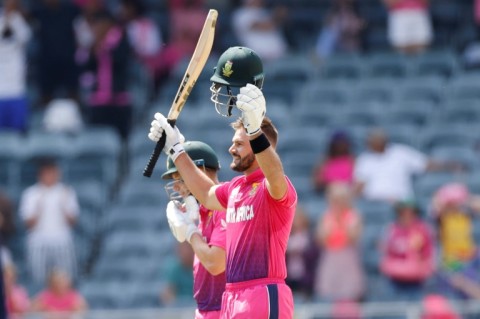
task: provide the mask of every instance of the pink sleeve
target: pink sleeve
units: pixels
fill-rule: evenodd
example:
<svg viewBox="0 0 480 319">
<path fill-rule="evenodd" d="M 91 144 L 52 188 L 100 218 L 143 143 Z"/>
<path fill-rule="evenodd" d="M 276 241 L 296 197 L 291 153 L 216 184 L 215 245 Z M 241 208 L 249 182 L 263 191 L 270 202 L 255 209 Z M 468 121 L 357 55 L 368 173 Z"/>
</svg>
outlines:
<svg viewBox="0 0 480 319">
<path fill-rule="evenodd" d="M 228 204 L 228 200 L 229 192 L 230 182 L 226 182 L 228 183 L 223 183 L 216 188 L 215 190 L 215 194 L 217 198 L 217 199 L 222 206 L 226 208 Z"/>
<path fill-rule="evenodd" d="M 213 220 L 214 224 L 214 228 L 211 236 L 209 244 L 212 246 L 216 246 L 221 248 L 225 250 L 226 248 L 226 215 L 225 211 L 215 211 L 214 214 Z"/>
<path fill-rule="evenodd" d="M 288 208 L 296 204 L 297 200 L 297 194 L 294 187 L 286 175 L 285 178 L 287 182 L 287 191 L 285 195 L 280 199 L 273 199 L 268 191 L 268 190 L 265 184 L 265 190 L 268 195 L 266 196 L 280 205 Z M 265 178 L 264 183 L 266 183 L 266 179 Z"/>
</svg>

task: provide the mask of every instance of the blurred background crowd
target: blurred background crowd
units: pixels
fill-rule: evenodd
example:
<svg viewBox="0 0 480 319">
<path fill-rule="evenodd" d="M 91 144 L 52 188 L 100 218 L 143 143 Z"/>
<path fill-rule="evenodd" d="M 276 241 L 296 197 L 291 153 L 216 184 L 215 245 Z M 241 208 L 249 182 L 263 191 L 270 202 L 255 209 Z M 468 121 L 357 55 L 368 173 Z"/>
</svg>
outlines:
<svg viewBox="0 0 480 319">
<path fill-rule="evenodd" d="M 168 110 L 190 58 L 209 8 L 217 8 L 219 15 L 213 52 L 178 123 L 187 139 L 202 140 L 215 148 L 221 163 L 220 180 L 230 179 L 229 120 L 218 117 L 210 101 L 209 80 L 219 54 L 232 45 L 245 45 L 255 50 L 263 60 L 266 77 L 264 88 L 269 115 L 280 131 L 278 150 L 300 199 L 287 252 L 288 281 L 298 302 L 336 302 L 355 313 L 355 302 L 424 301 L 425 309 L 443 307 L 449 318 L 457 318 L 443 299 L 480 300 L 480 261 L 477 247 L 480 243 L 480 124 L 480 1 L 470 0 L 135 0 L 3 0 L 0 18 L 0 231 L 8 311 L 19 314 L 31 311 L 84 311 L 88 307 L 95 309 L 140 308 L 192 305 L 192 252 L 188 245 L 176 245 L 167 226 L 164 210 L 168 200 L 158 173 L 150 181 L 140 175 L 153 147 L 145 136 L 153 112 Z M 160 160 L 157 172 L 165 167 Z"/>
</svg>

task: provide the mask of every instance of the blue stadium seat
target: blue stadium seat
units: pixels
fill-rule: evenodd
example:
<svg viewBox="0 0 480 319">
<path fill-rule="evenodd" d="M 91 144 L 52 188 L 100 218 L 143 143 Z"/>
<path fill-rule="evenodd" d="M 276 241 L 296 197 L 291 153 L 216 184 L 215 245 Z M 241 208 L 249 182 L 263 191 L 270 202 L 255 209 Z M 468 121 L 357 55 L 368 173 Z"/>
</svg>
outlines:
<svg viewBox="0 0 480 319">
<path fill-rule="evenodd" d="M 428 51 L 423 54 L 418 56 L 415 60 L 413 64 L 412 73 L 418 76 L 440 76 L 444 78 L 448 78 L 457 73 L 459 66 L 455 54 L 451 51 Z"/>
<path fill-rule="evenodd" d="M 447 99 L 473 99 L 480 100 L 480 74 L 474 73 L 469 74 L 463 74 L 456 77 L 452 79 L 448 88 L 447 95 Z"/>
<path fill-rule="evenodd" d="M 403 115 L 395 122 L 395 114 L 394 112 L 390 119 L 386 120 L 381 127 L 383 128 L 387 135 L 389 141 L 393 143 L 404 144 L 411 146 L 418 149 L 418 139 L 419 129 L 417 123 L 408 123 L 406 118 L 403 117 Z"/>
<path fill-rule="evenodd" d="M 426 129 L 422 132 L 422 137 L 421 141 L 422 149 L 426 150 L 430 150 L 436 147 L 445 146 L 455 146 L 469 148 L 473 148 L 476 142 L 477 137 L 470 132 L 460 127 L 456 129 L 453 125 L 448 128 L 448 130 L 445 130 L 445 124 L 436 124 L 435 126 L 431 126 Z"/>
<path fill-rule="evenodd" d="M 90 307 L 94 309 L 124 309 L 130 305 L 135 292 L 134 287 L 131 282 L 123 281 L 87 281 L 81 284 L 80 291 L 85 297 Z"/>
<path fill-rule="evenodd" d="M 115 206 L 106 213 L 106 217 L 103 222 L 103 227 L 105 231 L 108 231 L 117 236 L 119 231 L 123 231 L 127 232 L 131 230 L 143 231 L 147 230 L 152 231 L 159 229 L 163 229 L 167 226 L 165 210 L 168 202 L 164 201 L 163 203 L 153 206 L 143 205 L 139 206 L 134 204 L 127 206 L 124 205 L 120 206 Z"/>
<path fill-rule="evenodd" d="M 377 226 L 379 225 L 373 225 L 369 224 L 369 221 L 364 219 L 363 224 L 363 230 L 360 239 L 360 254 L 362 257 L 364 266 L 367 273 L 377 273 L 378 269 L 380 252 L 379 253 L 381 239 L 383 234 L 384 229 Z"/>
<path fill-rule="evenodd" d="M 463 176 L 457 176 L 451 173 L 439 172 L 437 173 L 427 173 L 417 177 L 414 182 L 414 186 L 415 192 L 417 198 L 430 198 L 431 200 L 433 194 L 442 186 L 450 182 L 461 181 L 465 180 Z"/>
<path fill-rule="evenodd" d="M 449 126 L 452 124 L 458 125 L 480 123 L 480 103 L 478 104 L 473 103 L 470 101 L 463 101 L 465 102 L 458 101 L 455 103 L 454 101 L 450 101 L 445 108 L 445 110 L 439 115 L 437 119 L 444 124 Z"/>
<path fill-rule="evenodd" d="M 390 81 L 380 80 L 374 79 L 370 81 L 366 80 L 362 82 L 356 87 L 356 91 L 351 95 L 351 102 L 355 101 L 357 103 L 377 103 L 387 105 L 394 101 L 394 96 L 395 88 Z"/>
<path fill-rule="evenodd" d="M 342 59 L 337 59 L 331 58 L 327 60 L 325 64 L 320 69 L 319 77 L 331 80 L 335 80 L 344 79 L 348 80 L 355 79 L 362 77 L 364 72 L 362 63 L 358 58 L 349 56 L 344 59 L 342 55 Z"/>
<path fill-rule="evenodd" d="M 465 168 L 469 170 L 473 170 L 479 166 L 479 158 L 473 149 L 460 146 L 452 146 L 436 147 L 431 150 L 430 155 L 433 159 L 440 161 L 455 162 L 461 163 Z"/>
<path fill-rule="evenodd" d="M 355 206 L 358 211 L 361 215 L 363 219 L 364 224 L 371 225 L 375 225 L 380 226 L 385 225 L 390 222 L 394 219 L 394 215 L 392 205 L 387 203 L 378 201 L 359 200 L 355 202 Z"/>
<path fill-rule="evenodd" d="M 145 181 L 139 180 L 128 180 L 123 186 L 119 193 L 118 199 L 120 205 L 127 205 L 131 206 L 140 205 L 149 205 L 154 206 L 159 205 L 167 201 L 167 195 L 164 187 L 168 181 L 159 181 L 151 182 L 144 177 Z M 160 165 L 164 163 L 159 163 L 158 170 L 162 169 L 162 173 L 166 168 Z"/>
<path fill-rule="evenodd" d="M 437 78 L 416 78 L 415 80 L 409 79 L 398 88 L 398 92 L 396 98 L 402 103 L 408 103 L 409 101 L 422 102 L 434 104 L 438 103 L 442 100 L 443 96 L 444 86 L 444 82 Z"/>
<path fill-rule="evenodd" d="M 346 87 L 344 83 L 339 82 L 326 85 L 325 82 L 319 81 L 321 82 L 312 82 L 304 86 L 298 93 L 298 97 L 297 101 L 302 105 L 321 105 L 325 104 L 338 105 L 345 104 L 349 100 L 348 97 L 350 95 L 350 91 L 348 87 Z"/>
<path fill-rule="evenodd" d="M 365 76 L 369 78 L 380 78 L 397 79 L 406 77 L 409 73 L 407 61 L 401 56 L 394 54 L 382 55 L 376 54 L 378 55 L 373 54 L 371 58 L 366 60 L 365 72 Z"/>
<path fill-rule="evenodd" d="M 80 180 L 99 179 L 106 185 L 112 185 L 117 175 L 121 145 L 120 137 L 114 129 L 107 127 L 93 127 L 85 129 L 74 141 L 74 152 L 69 162 L 67 174 L 70 179 Z"/>
<path fill-rule="evenodd" d="M 407 107 L 404 108 L 400 107 L 396 107 L 392 110 L 388 112 L 383 112 L 379 117 L 379 121 L 383 126 L 387 128 L 391 125 L 399 126 L 403 125 L 411 128 L 416 127 L 417 129 L 425 124 L 429 119 L 431 113 L 428 107 L 423 107 L 421 104 L 419 108 Z M 394 129 L 389 129 L 389 132 L 394 132 Z M 420 104 L 415 103 L 415 107 Z"/>
<path fill-rule="evenodd" d="M 21 136 L 17 133 L 5 131 L 0 131 L 0 186 L 8 187 L 10 189 L 16 189 L 19 185 L 19 173 L 20 168 L 19 161 L 21 158 L 22 152 L 25 144 Z"/>
</svg>

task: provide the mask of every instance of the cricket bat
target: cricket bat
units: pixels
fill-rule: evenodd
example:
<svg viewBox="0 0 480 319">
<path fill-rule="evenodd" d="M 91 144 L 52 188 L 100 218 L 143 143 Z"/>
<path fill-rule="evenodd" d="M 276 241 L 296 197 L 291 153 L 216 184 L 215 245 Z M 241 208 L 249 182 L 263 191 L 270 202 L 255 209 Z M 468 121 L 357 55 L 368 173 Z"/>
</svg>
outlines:
<svg viewBox="0 0 480 319">
<path fill-rule="evenodd" d="M 213 44 L 216 24 L 218 13 L 215 9 L 211 9 L 207 16 L 202 30 L 197 43 L 196 47 L 180 85 L 172 104 L 167 117 L 168 121 L 172 127 L 174 127 L 177 119 L 187 100 L 191 91 L 203 69 L 210 54 Z M 157 143 L 144 170 L 143 175 L 150 178 L 152 174 L 157 161 L 165 145 L 166 136 L 164 132 Z"/>
</svg>

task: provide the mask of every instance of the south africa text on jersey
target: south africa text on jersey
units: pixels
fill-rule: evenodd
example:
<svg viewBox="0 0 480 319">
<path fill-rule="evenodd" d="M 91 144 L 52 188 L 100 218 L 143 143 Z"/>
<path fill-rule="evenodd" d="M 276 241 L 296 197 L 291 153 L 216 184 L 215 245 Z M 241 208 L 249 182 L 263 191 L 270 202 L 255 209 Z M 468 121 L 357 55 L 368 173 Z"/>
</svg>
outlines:
<svg viewBox="0 0 480 319">
<path fill-rule="evenodd" d="M 236 208 L 238 209 L 232 208 L 228 208 L 226 213 L 226 217 L 227 223 L 234 223 L 252 220 L 254 216 L 254 212 L 253 205 L 245 205 L 247 206 L 243 206 Z"/>
</svg>

